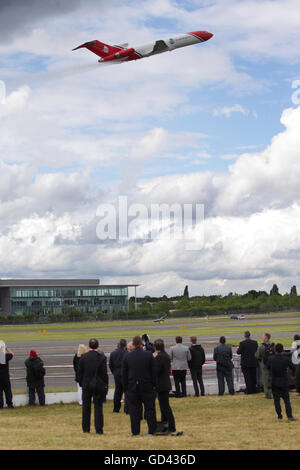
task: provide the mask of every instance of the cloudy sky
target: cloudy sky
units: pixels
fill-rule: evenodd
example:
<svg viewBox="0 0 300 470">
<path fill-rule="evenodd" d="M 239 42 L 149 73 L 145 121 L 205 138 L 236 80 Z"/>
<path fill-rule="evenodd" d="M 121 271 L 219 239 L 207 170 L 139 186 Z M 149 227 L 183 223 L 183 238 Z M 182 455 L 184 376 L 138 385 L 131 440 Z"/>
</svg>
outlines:
<svg viewBox="0 0 300 470">
<path fill-rule="evenodd" d="M 298 0 L 109 0 L 0 0 L 0 233 L 1 277 L 97 277 L 104 283 L 141 283 L 140 295 L 179 295 L 188 283 L 190 295 L 242 293 L 250 289 L 269 290 L 275 282 L 283 294 L 295 283 L 300 289 L 300 56 L 299 51 L 300 5 Z M 193 234 L 204 238 L 197 250 L 188 248 L 185 240 L 147 237 L 147 225 L 144 219 L 134 226 L 129 239 L 101 240 L 99 236 L 102 209 L 108 204 L 118 210 L 119 196 L 127 198 L 129 208 L 138 203 L 149 209 L 154 204 L 201 205 L 204 209 L 204 220 L 197 220 Z M 129 42 L 132 46 L 190 31 L 203 30 L 213 31 L 214 37 L 208 42 L 138 61 L 109 66 L 98 65 L 97 57 L 85 49 L 70 51 L 85 41 L 97 39 L 109 44 Z"/>
</svg>

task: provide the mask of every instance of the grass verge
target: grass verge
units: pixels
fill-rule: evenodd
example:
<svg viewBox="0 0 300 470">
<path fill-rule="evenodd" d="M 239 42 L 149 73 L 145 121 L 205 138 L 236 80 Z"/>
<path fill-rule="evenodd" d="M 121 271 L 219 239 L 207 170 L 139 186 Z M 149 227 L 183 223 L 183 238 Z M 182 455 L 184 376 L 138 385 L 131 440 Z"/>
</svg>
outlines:
<svg viewBox="0 0 300 470">
<path fill-rule="evenodd" d="M 109 400 L 104 406 L 104 436 L 96 435 L 93 426 L 93 415 L 91 421 L 92 425 L 90 434 L 83 434 L 81 428 L 81 407 L 76 404 L 64 404 L 41 407 L 22 407 L 11 410 L 7 409 L 1 410 L 0 449 L 21 450 L 137 450 L 199 450 L 294 450 L 299 448 L 299 440 L 298 433 L 299 421 L 293 423 L 287 422 L 286 417 L 279 423 L 274 409 L 273 400 L 265 400 L 262 394 L 250 396 L 236 394 L 235 396 L 226 395 L 222 397 L 212 396 L 170 400 L 175 417 L 177 430 L 184 432 L 183 436 L 177 437 L 146 436 L 147 430 L 145 420 L 142 424 L 141 436 L 131 437 L 129 417 L 122 412 L 118 414 L 112 412 L 113 404 Z M 295 397 L 295 393 L 291 391 L 291 400 L 294 416 L 300 419 L 300 399 Z"/>
</svg>

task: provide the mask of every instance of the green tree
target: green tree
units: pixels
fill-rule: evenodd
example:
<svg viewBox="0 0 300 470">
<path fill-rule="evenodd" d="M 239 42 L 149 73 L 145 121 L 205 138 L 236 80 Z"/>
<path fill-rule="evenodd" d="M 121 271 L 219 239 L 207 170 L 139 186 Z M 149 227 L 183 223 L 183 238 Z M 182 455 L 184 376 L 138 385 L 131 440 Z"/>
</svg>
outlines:
<svg viewBox="0 0 300 470">
<path fill-rule="evenodd" d="M 278 286 L 275 284 L 274 284 L 270 292 L 270 295 L 280 295 L 279 292 Z"/>
<path fill-rule="evenodd" d="M 293 286 L 292 287 L 290 292 L 290 296 L 297 296 L 297 289 L 295 285 Z"/>
</svg>

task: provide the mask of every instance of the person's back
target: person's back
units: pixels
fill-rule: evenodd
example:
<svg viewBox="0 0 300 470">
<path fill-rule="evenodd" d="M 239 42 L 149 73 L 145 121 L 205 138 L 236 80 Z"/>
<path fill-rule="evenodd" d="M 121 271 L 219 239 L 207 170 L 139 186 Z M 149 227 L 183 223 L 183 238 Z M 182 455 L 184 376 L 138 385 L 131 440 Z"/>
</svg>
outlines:
<svg viewBox="0 0 300 470">
<path fill-rule="evenodd" d="M 79 384 L 82 388 L 82 428 L 83 432 L 90 433 L 91 402 L 93 398 L 94 408 L 94 422 L 97 435 L 98 434 L 103 434 L 103 405 L 108 389 L 107 358 L 102 352 L 98 351 L 99 344 L 97 339 L 93 338 L 89 341 L 90 350 L 81 356 L 78 368 L 78 376 Z"/>
<path fill-rule="evenodd" d="M 45 370 L 43 362 L 41 358 L 37 354 L 34 350 L 31 350 L 29 356 L 25 361 L 26 371 L 26 379 L 28 388 L 29 398 L 29 405 L 32 406 L 35 404 L 35 393 L 37 392 L 40 406 L 45 406 L 45 397 L 44 388 L 45 384 L 44 382 Z"/>
<path fill-rule="evenodd" d="M 156 383 L 155 366 L 155 360 L 153 354 L 149 351 L 144 351 L 141 337 L 137 336 L 133 338 L 133 345 L 134 349 L 132 352 L 125 354 L 122 366 L 122 375 L 123 387 L 126 394 L 126 399 L 130 416 L 131 424 L 131 429 L 132 435 L 138 435 L 140 432 L 140 426 L 142 406 L 144 404 L 145 416 L 148 426 L 148 434 L 154 434 L 157 426 L 155 404 L 156 393 L 155 390 Z"/>
<path fill-rule="evenodd" d="M 171 390 L 170 371 L 170 365 L 171 363 L 169 355 L 164 351 L 160 351 L 155 358 L 156 374 L 156 390 L 162 392 Z"/>
<path fill-rule="evenodd" d="M 200 344 L 194 344 L 188 349 L 190 349 L 191 357 L 189 364 L 191 370 L 200 370 L 205 362 L 205 352 L 203 348 Z"/>
<path fill-rule="evenodd" d="M 213 358 L 216 363 L 216 368 L 218 384 L 219 396 L 224 395 L 225 389 L 225 379 L 227 384 L 229 393 L 234 396 L 233 368 L 234 368 L 232 361 L 232 348 L 226 344 L 226 338 L 222 335 L 219 340 L 219 345 L 214 348 Z"/>
<path fill-rule="evenodd" d="M 133 387 L 133 388 L 138 384 L 144 388 L 148 388 L 152 390 L 155 386 L 155 366 L 153 354 L 149 351 L 144 350 L 141 348 L 136 348 L 130 353 L 124 355 L 123 367 L 122 369 L 124 386 L 126 390 Z"/>
<path fill-rule="evenodd" d="M 93 378 L 97 375 L 103 379 L 106 385 L 108 385 L 108 381 L 106 365 L 106 357 L 100 351 L 92 350 L 82 355 L 79 362 L 78 371 L 78 376 L 79 382 L 83 388 L 87 388 Z"/>
<path fill-rule="evenodd" d="M 284 349 L 282 343 L 275 344 L 275 354 L 269 357 L 267 364 L 271 372 L 272 390 L 274 401 L 275 408 L 278 418 L 278 419 L 282 419 L 282 412 L 280 402 L 281 397 L 284 400 L 287 418 L 291 421 L 296 421 L 292 414 L 292 409 L 290 401 L 289 392 L 289 383 L 288 378 L 287 371 L 289 367 L 293 370 L 293 365 L 289 357 L 284 355 Z"/>
<path fill-rule="evenodd" d="M 181 343 L 177 343 L 176 345 L 171 347 L 170 350 L 170 356 L 172 363 L 172 369 L 175 370 L 187 370 L 188 368 L 188 363 L 191 359 L 191 354 L 189 348 Z"/>
<path fill-rule="evenodd" d="M 127 352 L 125 347 L 118 347 L 117 349 L 110 353 L 109 365 L 110 369 L 113 374 L 121 374 L 123 358 L 126 353 Z"/>
<path fill-rule="evenodd" d="M 279 387 L 289 387 L 288 372 L 289 367 L 293 371 L 293 366 L 291 362 L 290 358 L 282 354 L 275 354 L 268 359 L 268 366 L 271 372 L 272 384 Z"/>
<path fill-rule="evenodd" d="M 249 338 L 246 338 L 245 340 L 241 342 L 237 351 L 237 354 L 241 355 L 241 366 L 244 367 L 257 367 L 257 360 L 255 356 L 256 350 L 257 352 L 258 345 L 257 341 L 253 340 Z"/>
<path fill-rule="evenodd" d="M 226 344 L 224 343 L 220 343 L 214 350 L 213 358 L 216 362 L 217 368 L 225 366 L 230 364 L 232 357 L 232 348 Z"/>
<path fill-rule="evenodd" d="M 43 362 L 39 357 L 35 356 L 30 356 L 25 360 L 25 364 L 27 373 L 26 378 L 28 387 L 29 386 L 31 386 L 36 387 L 40 385 L 44 384 L 44 380 L 45 370 Z"/>
</svg>

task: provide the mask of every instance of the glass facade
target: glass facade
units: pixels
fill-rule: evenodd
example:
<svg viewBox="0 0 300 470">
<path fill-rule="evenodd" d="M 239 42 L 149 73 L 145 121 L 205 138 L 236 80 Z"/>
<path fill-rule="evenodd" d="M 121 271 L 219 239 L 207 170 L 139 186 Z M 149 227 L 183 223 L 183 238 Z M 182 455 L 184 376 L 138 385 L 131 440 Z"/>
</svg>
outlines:
<svg viewBox="0 0 300 470">
<path fill-rule="evenodd" d="M 68 287 L 14 287 L 10 289 L 10 300 L 11 312 L 14 316 L 32 312 L 37 312 L 41 315 L 47 315 L 53 313 L 61 313 L 65 312 L 69 309 L 75 308 L 80 310 L 85 313 L 93 313 L 100 311 L 106 313 L 110 313 L 128 309 L 128 287 L 124 286 Z"/>
</svg>

